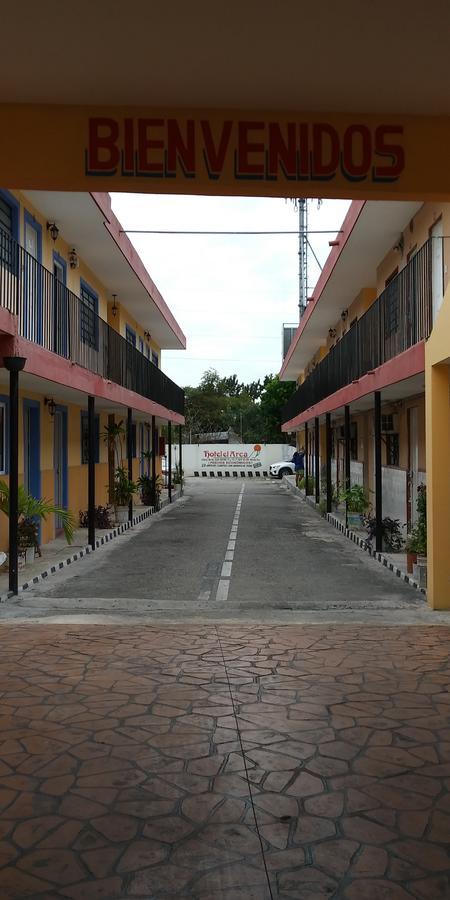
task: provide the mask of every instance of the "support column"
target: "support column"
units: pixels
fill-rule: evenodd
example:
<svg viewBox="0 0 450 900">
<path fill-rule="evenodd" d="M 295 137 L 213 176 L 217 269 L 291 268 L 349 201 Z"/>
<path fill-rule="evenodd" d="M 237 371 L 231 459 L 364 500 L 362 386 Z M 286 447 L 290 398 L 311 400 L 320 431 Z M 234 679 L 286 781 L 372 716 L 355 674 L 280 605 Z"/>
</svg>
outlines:
<svg viewBox="0 0 450 900">
<path fill-rule="evenodd" d="M 331 414 L 326 412 L 326 484 L 327 504 L 326 508 L 328 513 L 332 513 L 332 473 L 331 466 L 332 442 L 331 419 Z"/>
<path fill-rule="evenodd" d="M 309 433 L 308 424 L 309 423 L 305 422 L 305 456 L 304 460 L 305 484 L 305 496 L 309 495 L 308 494 L 309 466 Z"/>
<path fill-rule="evenodd" d="M 183 493 L 183 478 L 182 455 L 182 427 L 180 424 L 178 427 L 179 451 L 179 459 L 180 481 L 180 495 L 184 494 Z"/>
<path fill-rule="evenodd" d="M 319 417 L 315 417 L 315 427 L 314 448 L 315 470 L 315 500 L 316 504 L 319 504 L 320 498 L 320 424 Z"/>
<path fill-rule="evenodd" d="M 131 482 L 133 480 L 132 457 L 132 449 L 133 451 L 132 442 L 132 408 L 127 408 L 127 447 L 128 469 L 128 478 Z M 131 495 L 129 502 L 128 519 L 131 523 L 133 516 L 133 499 Z"/>
<path fill-rule="evenodd" d="M 374 395 L 374 428 L 375 456 L 375 494 L 376 536 L 376 551 L 381 553 L 382 549 L 382 454 L 381 431 L 381 391 L 376 391 Z"/>
<path fill-rule="evenodd" d="M 350 451 L 350 408 L 347 404 L 344 409 L 344 471 L 345 491 L 349 490 L 351 486 L 351 474 Z M 346 500 L 346 527 L 348 527 L 348 504 Z"/>
<path fill-rule="evenodd" d="M 448 474 L 448 462 L 450 451 L 449 380 L 449 369 L 447 365 L 433 365 L 427 360 L 426 369 L 426 458 L 427 480 L 427 597 L 429 605 L 434 609 L 450 609 L 450 565 L 449 542 L 450 480 Z"/>
<path fill-rule="evenodd" d="M 95 549 L 95 400 L 93 396 L 89 396 L 88 399 L 88 543 L 94 551 Z"/>
<path fill-rule="evenodd" d="M 156 501 L 156 457 L 157 453 L 156 438 L 156 420 L 154 414 L 152 417 L 152 471 L 153 493 L 153 504 L 155 511 L 157 506 Z"/>
<path fill-rule="evenodd" d="M 115 439 L 110 437 L 109 437 L 107 446 L 108 456 L 108 491 L 109 503 L 112 507 L 114 503 L 114 493 L 115 471 L 116 466 L 115 451 Z M 108 428 L 112 430 L 115 425 L 115 414 L 108 414 Z"/>
<path fill-rule="evenodd" d="M 19 394 L 19 373 L 23 370 L 26 360 L 22 357 L 4 357 L 4 364 L 10 375 L 9 426 L 9 590 L 16 594 L 18 593 L 18 490 L 19 486 L 18 477 L 19 462 L 18 457 Z"/>
<path fill-rule="evenodd" d="M 170 420 L 168 422 L 168 495 L 169 503 L 173 502 L 172 501 L 172 424 Z"/>
</svg>

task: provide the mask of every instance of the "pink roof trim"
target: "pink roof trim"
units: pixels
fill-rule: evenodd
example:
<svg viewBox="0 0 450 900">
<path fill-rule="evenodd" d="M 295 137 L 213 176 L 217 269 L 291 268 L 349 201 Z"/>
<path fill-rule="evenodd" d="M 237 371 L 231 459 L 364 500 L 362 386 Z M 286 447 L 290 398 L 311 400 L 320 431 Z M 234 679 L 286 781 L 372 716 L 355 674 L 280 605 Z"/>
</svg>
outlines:
<svg viewBox="0 0 450 900">
<path fill-rule="evenodd" d="M 91 196 L 105 218 L 105 226 L 127 261 L 152 299 L 162 316 L 185 349 L 186 347 L 186 338 L 164 299 L 149 274 L 144 264 L 129 238 L 122 230 L 121 224 L 111 209 L 111 196 L 105 192 L 91 192 Z"/>
</svg>

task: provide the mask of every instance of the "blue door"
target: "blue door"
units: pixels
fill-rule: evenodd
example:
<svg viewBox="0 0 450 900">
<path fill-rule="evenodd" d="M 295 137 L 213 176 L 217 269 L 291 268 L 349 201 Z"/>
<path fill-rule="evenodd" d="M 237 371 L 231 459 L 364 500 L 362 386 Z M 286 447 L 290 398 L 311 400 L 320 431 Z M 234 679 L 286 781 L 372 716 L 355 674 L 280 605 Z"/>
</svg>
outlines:
<svg viewBox="0 0 450 900">
<path fill-rule="evenodd" d="M 55 505 L 61 508 L 67 509 L 68 502 L 67 493 L 67 411 L 65 407 L 57 406 L 55 410 L 54 419 L 54 499 Z M 59 516 L 55 516 L 55 526 L 56 536 L 63 531 L 62 522 Z"/>
</svg>

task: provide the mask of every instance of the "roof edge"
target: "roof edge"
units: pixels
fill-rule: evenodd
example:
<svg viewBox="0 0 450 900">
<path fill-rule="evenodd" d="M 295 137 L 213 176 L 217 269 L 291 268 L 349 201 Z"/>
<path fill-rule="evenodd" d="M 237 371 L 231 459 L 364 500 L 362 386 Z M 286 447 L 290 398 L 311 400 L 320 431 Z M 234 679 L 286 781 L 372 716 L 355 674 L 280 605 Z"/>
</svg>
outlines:
<svg viewBox="0 0 450 900">
<path fill-rule="evenodd" d="M 183 332 L 151 277 L 137 251 L 128 236 L 123 230 L 121 223 L 112 211 L 111 198 L 110 194 L 106 192 L 89 192 L 92 198 L 104 217 L 104 225 L 157 308 L 171 330 L 180 343 L 182 349 L 186 349 L 186 337 Z"/>
<path fill-rule="evenodd" d="M 367 201 L 353 200 L 344 219 L 336 242 L 332 247 L 305 311 L 290 345 L 279 374 L 280 379 L 282 379 L 291 358 L 298 344 L 302 334 L 319 301 L 325 287 L 330 278 L 344 248 L 354 228 Z"/>
</svg>

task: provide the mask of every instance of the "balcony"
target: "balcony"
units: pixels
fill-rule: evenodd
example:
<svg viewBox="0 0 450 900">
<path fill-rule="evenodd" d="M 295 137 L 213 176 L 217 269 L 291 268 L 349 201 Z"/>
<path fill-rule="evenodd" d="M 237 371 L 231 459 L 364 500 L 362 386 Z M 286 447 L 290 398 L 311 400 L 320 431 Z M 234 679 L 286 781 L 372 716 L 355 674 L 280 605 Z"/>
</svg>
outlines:
<svg viewBox="0 0 450 900">
<path fill-rule="evenodd" d="M 428 337 L 432 327 L 432 293 L 430 241 L 427 241 L 409 262 L 392 280 L 367 311 L 329 352 L 294 393 L 282 411 L 282 421 L 287 422 L 354 381 Z"/>
<path fill-rule="evenodd" d="M 156 366 L 98 315 L 86 302 L 71 291 L 48 270 L 39 263 L 5 232 L 0 229 L 0 306 L 5 308 L 17 317 L 19 335 L 57 354 L 102 377 L 182 415 L 184 414 L 184 392 Z"/>
</svg>

